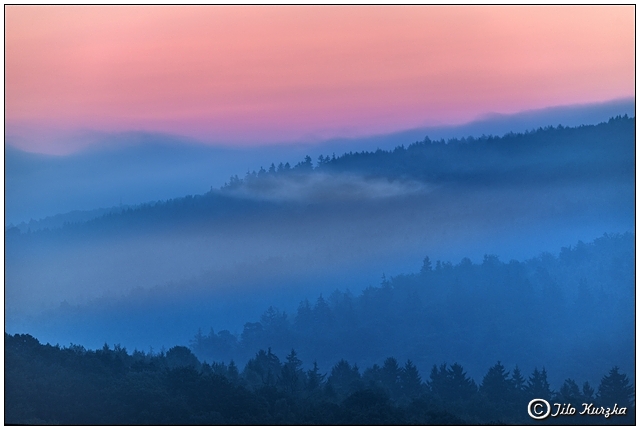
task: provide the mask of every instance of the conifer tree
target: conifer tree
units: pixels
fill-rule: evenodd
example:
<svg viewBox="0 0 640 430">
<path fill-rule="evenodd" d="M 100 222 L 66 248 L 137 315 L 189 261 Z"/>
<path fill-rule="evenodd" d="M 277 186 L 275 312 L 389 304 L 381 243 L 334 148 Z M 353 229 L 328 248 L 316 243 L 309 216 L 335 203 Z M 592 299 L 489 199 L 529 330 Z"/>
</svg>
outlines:
<svg viewBox="0 0 640 430">
<path fill-rule="evenodd" d="M 511 377 L 511 382 L 516 393 L 522 393 L 525 389 L 525 380 L 521 373 L 521 372 L 518 366 L 516 365 L 512 372 Z"/>
<path fill-rule="evenodd" d="M 411 360 L 407 360 L 406 364 L 402 369 L 400 377 L 400 381 L 403 393 L 410 398 L 414 398 L 419 396 L 421 392 L 422 388 L 422 381 L 419 373 L 416 367 Z"/>
<path fill-rule="evenodd" d="M 569 378 L 570 379 L 566 379 L 558 392 L 558 396 L 557 400 L 562 403 L 571 403 L 575 405 L 583 402 L 583 396 L 578 385 L 574 380 Z"/>
<path fill-rule="evenodd" d="M 529 380 L 526 389 L 527 394 L 533 398 L 539 398 L 547 400 L 550 400 L 553 394 L 550 388 L 547 378 L 547 374 L 544 366 L 541 372 L 536 367 Z"/>
<path fill-rule="evenodd" d="M 322 374 L 319 372 L 319 368 L 316 361 L 313 362 L 313 368 L 307 371 L 306 386 L 307 391 L 311 392 L 321 387 L 324 383 L 327 374 Z"/>
<path fill-rule="evenodd" d="M 484 377 L 479 390 L 490 402 L 498 404 L 499 403 L 505 404 L 510 400 L 514 392 L 514 386 L 512 381 L 509 377 L 509 373 L 502 364 L 498 361 L 496 365 L 492 366 Z"/>
<path fill-rule="evenodd" d="M 635 391 L 626 374 L 620 372 L 618 367 L 614 366 L 607 376 L 603 377 L 599 386 L 596 399 L 603 406 L 613 406 L 615 403 L 622 407 L 632 407 L 634 403 L 634 397 Z"/>
<path fill-rule="evenodd" d="M 585 400 L 585 401 L 590 402 L 594 401 L 595 399 L 594 395 L 595 391 L 593 387 L 590 385 L 588 381 L 587 381 L 583 384 L 582 391 L 582 395 Z"/>
</svg>

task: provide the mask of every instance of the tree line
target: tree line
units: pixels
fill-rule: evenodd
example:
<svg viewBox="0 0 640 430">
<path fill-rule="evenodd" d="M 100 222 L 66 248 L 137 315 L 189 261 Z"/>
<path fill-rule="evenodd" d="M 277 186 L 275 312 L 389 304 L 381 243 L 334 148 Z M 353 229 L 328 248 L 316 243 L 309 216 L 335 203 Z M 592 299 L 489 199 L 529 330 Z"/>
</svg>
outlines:
<svg viewBox="0 0 640 430">
<path fill-rule="evenodd" d="M 43 345 L 30 335 L 5 333 L 5 424 L 64 424 L 68 425 L 111 424 L 409 424 L 537 424 L 527 413 L 527 403 L 534 398 L 546 399 L 551 403 L 572 404 L 579 411 L 575 415 L 550 418 L 546 423 L 605 424 L 635 424 L 635 391 L 627 376 L 614 367 L 602 377 L 597 388 L 568 379 L 556 390 L 551 389 L 544 367 L 525 378 L 517 366 L 509 372 L 499 361 L 489 369 L 479 384 L 469 377 L 459 363 L 434 365 L 427 380 L 423 378 L 411 360 L 401 363 L 392 357 L 361 371 L 356 364 L 341 360 L 324 373 L 315 362 L 306 368 L 294 349 L 282 360 L 269 349 L 258 351 L 240 371 L 234 362 L 202 362 L 185 346 L 176 346 L 166 351 L 147 353 L 135 350 L 131 354 L 118 345 L 91 351 L 73 344 L 68 347 Z M 626 407 L 625 414 L 611 416 L 580 414 L 583 403 L 609 407 Z"/>
<path fill-rule="evenodd" d="M 248 170 L 244 176 L 233 175 L 221 190 L 234 190 L 246 185 L 250 187 L 273 178 L 307 175 L 313 173 L 357 173 L 369 177 L 384 177 L 391 181 L 411 179 L 433 183 L 463 183 L 467 185 L 510 183 L 543 182 L 580 177 L 587 180 L 606 176 L 618 178 L 633 179 L 635 168 L 633 163 L 635 127 L 635 117 L 624 116 L 611 117 L 608 122 L 595 125 L 584 125 L 577 127 L 549 126 L 521 133 L 508 133 L 503 136 L 487 136 L 431 140 L 428 136 L 407 146 L 401 145 L 392 150 L 349 152 L 338 156 L 320 155 L 314 164 L 310 155 L 292 166 L 288 163 L 273 163 L 266 169 Z"/>
</svg>

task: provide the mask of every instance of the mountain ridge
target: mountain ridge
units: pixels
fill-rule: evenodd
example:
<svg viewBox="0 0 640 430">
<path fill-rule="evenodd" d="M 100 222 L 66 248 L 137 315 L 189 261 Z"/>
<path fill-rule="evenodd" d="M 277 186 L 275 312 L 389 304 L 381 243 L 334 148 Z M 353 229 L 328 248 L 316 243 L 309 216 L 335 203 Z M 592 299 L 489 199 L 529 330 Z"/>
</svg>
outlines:
<svg viewBox="0 0 640 430">
<path fill-rule="evenodd" d="M 373 198 L 378 192 L 388 196 L 420 191 L 427 183 L 431 189 L 434 184 L 462 182 L 473 186 L 503 183 L 507 180 L 513 184 L 527 182 L 556 181 L 560 177 L 578 176 L 590 180 L 596 176 L 615 177 L 628 174 L 632 168 L 628 142 L 624 138 L 630 127 L 635 126 L 635 118 L 618 116 L 600 124 L 575 127 L 551 126 L 523 133 L 508 133 L 501 137 L 487 136 L 434 141 L 427 137 L 421 142 L 397 146 L 393 149 L 344 153 L 338 157 L 320 156 L 315 164 L 309 156 L 295 164 L 272 163 L 268 170 L 248 171 L 243 178 L 234 175 L 222 186 L 200 194 L 147 202 L 135 205 L 121 205 L 87 211 L 75 211 L 17 225 L 10 225 L 5 229 L 16 228 L 22 232 L 61 227 L 67 224 L 76 224 L 103 217 L 167 206 L 178 206 L 190 199 L 190 203 L 218 197 L 233 206 L 229 198 L 235 201 L 258 199 L 268 201 L 278 195 L 289 201 L 300 193 L 323 191 L 324 199 L 349 192 L 344 196 L 353 199 L 368 195 Z"/>
<path fill-rule="evenodd" d="M 74 210 L 90 210 L 124 205 L 132 205 L 204 192 L 222 185 L 231 175 L 240 175 L 278 161 L 296 163 L 306 155 L 311 155 L 314 160 L 321 154 L 340 154 L 348 150 L 355 151 L 383 149 L 388 150 L 400 145 L 423 140 L 426 134 L 433 139 L 488 135 L 501 135 L 511 132 L 520 132 L 550 125 L 576 126 L 585 123 L 599 123 L 617 115 L 628 114 L 635 115 L 634 99 L 621 99 L 605 103 L 551 108 L 481 120 L 463 125 L 447 127 L 425 127 L 384 135 L 345 139 L 335 139 L 317 143 L 278 145 L 232 148 L 225 146 L 209 146 L 196 144 L 193 139 L 150 133 L 136 133 L 100 134 L 103 146 L 68 156 L 49 156 L 25 152 L 13 147 L 10 136 L 5 143 L 5 225 L 22 223 Z"/>
</svg>

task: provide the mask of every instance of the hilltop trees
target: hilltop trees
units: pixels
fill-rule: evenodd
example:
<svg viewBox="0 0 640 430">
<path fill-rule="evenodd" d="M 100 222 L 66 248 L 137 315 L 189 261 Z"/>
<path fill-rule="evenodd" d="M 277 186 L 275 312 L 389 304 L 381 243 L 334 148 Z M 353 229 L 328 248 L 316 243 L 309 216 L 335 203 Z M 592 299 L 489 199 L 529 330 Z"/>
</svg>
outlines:
<svg viewBox="0 0 640 430">
<path fill-rule="evenodd" d="M 407 146 L 401 145 L 390 151 L 379 150 L 346 153 L 338 157 L 319 156 L 315 168 L 309 155 L 292 167 L 280 163 L 277 169 L 272 165 L 267 173 L 264 169 L 248 172 L 243 180 L 234 175 L 223 189 L 234 189 L 244 184 L 249 184 L 262 177 L 282 175 L 302 175 L 312 173 L 357 173 L 372 177 L 385 177 L 392 181 L 412 179 L 432 183 L 482 183 L 493 184 L 511 181 L 521 184 L 542 179 L 567 175 L 587 178 L 596 168 L 599 175 L 611 175 L 617 165 L 617 175 L 626 174 L 631 179 L 633 175 L 633 142 L 635 118 L 618 116 L 598 125 L 575 127 L 548 127 L 521 133 L 509 133 L 502 136 L 485 136 L 433 141 L 427 137 L 422 142 L 415 142 Z M 540 163 L 551 159 L 554 163 Z"/>
<path fill-rule="evenodd" d="M 201 360 L 214 361 L 251 358 L 256 350 L 272 346 L 273 352 L 285 356 L 293 347 L 301 361 L 317 362 L 320 367 L 329 368 L 342 358 L 351 362 L 368 356 L 369 361 L 383 361 L 392 353 L 403 361 L 416 356 L 412 364 L 426 371 L 437 358 L 430 358 L 435 345 L 448 345 L 456 355 L 472 351 L 474 360 L 491 363 L 496 356 L 503 356 L 513 363 L 534 367 L 530 351 L 536 351 L 550 360 L 557 355 L 571 357 L 572 351 L 563 345 L 573 333 L 590 333 L 597 342 L 598 333 L 612 337 L 624 332 L 621 315 L 633 315 L 633 302 L 624 299 L 634 295 L 633 276 L 611 278 L 619 265 L 632 265 L 635 257 L 633 234 L 621 235 L 606 235 L 592 242 L 564 248 L 559 258 L 548 253 L 523 262 L 503 262 L 494 256 L 486 256 L 480 265 L 464 258 L 459 264 L 443 264 L 417 273 L 384 278 L 378 287 L 371 286 L 358 295 L 336 291 L 326 299 L 322 294 L 315 300 L 303 299 L 292 316 L 271 306 L 257 322 L 247 322 L 239 337 L 225 330 L 196 335 L 191 344 L 193 351 Z M 540 396 L 548 396 L 545 369 L 539 369 L 534 379 L 525 378 L 517 367 L 511 374 L 496 364 L 496 374 L 484 383 L 483 396 L 491 398 L 493 392 L 503 392 L 502 386 L 513 386 L 514 399 L 535 392 Z M 575 299 L 557 303 L 551 319 L 548 285 L 562 285 L 565 297 L 578 297 L 586 284 L 599 286 L 598 315 L 585 311 Z M 609 361 L 610 351 L 594 347 L 589 354 Z M 589 361 L 579 360 L 577 365 L 583 378 L 589 371 Z M 370 375 L 394 393 L 393 383 L 382 383 L 382 374 Z M 397 379 L 397 369 L 390 372 L 390 380 Z M 544 334 L 531 337 L 530 329 Z M 596 321 L 608 321 L 606 328 Z M 616 323 L 621 330 L 611 330 Z"/>
</svg>

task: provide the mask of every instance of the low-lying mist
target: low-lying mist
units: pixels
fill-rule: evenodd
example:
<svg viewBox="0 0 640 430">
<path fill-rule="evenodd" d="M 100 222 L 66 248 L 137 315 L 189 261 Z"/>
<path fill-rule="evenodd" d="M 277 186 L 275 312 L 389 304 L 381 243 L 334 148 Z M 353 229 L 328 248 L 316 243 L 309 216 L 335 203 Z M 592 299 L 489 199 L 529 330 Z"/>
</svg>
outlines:
<svg viewBox="0 0 640 430">
<path fill-rule="evenodd" d="M 374 178 L 368 179 L 356 174 L 330 173 L 313 173 L 315 174 L 293 177 L 268 177 L 260 181 L 250 182 L 241 187 L 236 188 L 229 191 L 232 195 L 249 199 L 283 202 L 293 202 L 313 204 L 366 201 L 414 196 L 418 198 L 429 193 L 436 186 L 412 180 L 408 181 L 390 181 L 385 178 Z"/>
<path fill-rule="evenodd" d="M 80 224 L 61 231 L 41 232 L 7 238 L 6 267 L 6 314 L 8 331 L 17 330 L 17 321 L 56 308 L 63 302 L 73 306 L 85 305 L 95 299 L 125 296 L 135 289 L 155 289 L 156 300 L 172 302 L 174 294 L 190 296 L 193 300 L 228 301 L 257 294 L 267 300 L 271 293 L 275 299 L 284 290 L 291 290 L 291 305 L 304 298 L 304 292 L 331 291 L 337 287 L 335 278 L 350 279 L 338 286 L 358 291 L 378 282 L 382 273 L 393 275 L 417 269 L 426 254 L 441 260 L 459 261 L 466 256 L 478 261 L 485 253 L 496 254 L 503 260 L 526 258 L 608 232 L 633 230 L 633 187 L 599 183 L 588 188 L 568 184 L 560 187 L 509 187 L 482 189 L 464 189 L 397 184 L 359 178 L 346 187 L 342 176 L 320 175 L 304 183 L 282 179 L 259 195 L 268 202 L 251 200 L 253 188 L 243 192 L 244 197 L 254 202 L 248 211 L 209 222 L 205 216 L 186 221 L 177 214 L 175 227 L 165 223 L 155 225 L 151 214 L 141 228 L 102 231 L 98 222 L 95 227 Z M 191 321 L 192 327 L 211 325 L 210 320 Z M 246 321 L 241 318 L 227 324 L 238 328 Z M 144 332 L 135 346 L 146 347 Z M 117 340 L 118 334 L 110 332 L 110 339 Z M 38 334 L 37 327 L 29 327 L 31 333 Z"/>
</svg>

